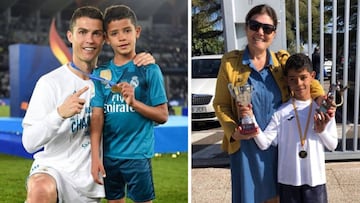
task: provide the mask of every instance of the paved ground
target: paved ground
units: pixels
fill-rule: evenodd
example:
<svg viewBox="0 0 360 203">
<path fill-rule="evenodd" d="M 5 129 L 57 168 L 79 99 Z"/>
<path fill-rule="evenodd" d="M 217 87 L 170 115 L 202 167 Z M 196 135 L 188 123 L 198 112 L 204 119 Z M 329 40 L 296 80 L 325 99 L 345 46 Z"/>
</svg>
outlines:
<svg viewBox="0 0 360 203">
<path fill-rule="evenodd" d="M 192 140 L 192 159 L 191 182 L 191 202 L 194 203 L 209 203 L 207 202 L 222 203 L 231 202 L 230 173 L 228 156 L 220 150 L 222 130 L 219 128 L 209 130 L 193 131 L 191 136 Z M 355 160 L 351 161 L 332 161 L 326 163 L 327 185 L 329 203 L 351 203 L 360 202 L 360 160 Z"/>
<path fill-rule="evenodd" d="M 220 168 L 208 167 L 206 168 L 193 168 L 191 172 L 191 180 L 192 184 L 191 195 L 191 202 L 194 203 L 209 203 L 207 202 L 222 203 L 231 202 L 230 173 L 228 168 Z M 340 163 L 326 163 L 327 185 L 329 203 L 353 203 L 360 202 L 360 162 L 342 162 Z"/>
</svg>

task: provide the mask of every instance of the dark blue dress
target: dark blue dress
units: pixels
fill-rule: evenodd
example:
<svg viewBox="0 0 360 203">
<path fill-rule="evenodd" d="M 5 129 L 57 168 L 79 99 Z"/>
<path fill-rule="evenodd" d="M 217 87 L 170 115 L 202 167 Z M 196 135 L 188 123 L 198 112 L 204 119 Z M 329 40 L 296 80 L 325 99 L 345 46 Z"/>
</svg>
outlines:
<svg viewBox="0 0 360 203">
<path fill-rule="evenodd" d="M 230 155 L 232 182 L 232 195 L 233 203 L 259 203 L 274 197 L 277 195 L 277 148 L 272 146 L 268 149 L 264 151 L 258 148 L 258 147 L 253 139 L 241 141 L 241 145 L 240 150 L 235 153 Z M 259 126 L 263 131 L 270 121 L 272 115 L 281 104 L 281 92 L 268 66 L 273 64 L 270 53 L 268 50 L 269 64 L 264 69 L 259 72 L 255 69 L 250 60 L 247 48 L 244 53 L 242 63 L 249 66 L 252 70 L 247 83 L 254 87 L 251 99 L 252 98 L 253 111 Z"/>
</svg>

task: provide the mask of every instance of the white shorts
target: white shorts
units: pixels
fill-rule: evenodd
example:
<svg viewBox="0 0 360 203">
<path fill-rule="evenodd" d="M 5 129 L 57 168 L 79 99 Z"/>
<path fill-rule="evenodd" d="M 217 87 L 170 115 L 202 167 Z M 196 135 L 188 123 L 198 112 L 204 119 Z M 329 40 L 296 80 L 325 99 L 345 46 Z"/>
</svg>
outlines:
<svg viewBox="0 0 360 203">
<path fill-rule="evenodd" d="M 56 170 L 54 168 L 43 166 L 35 165 L 37 166 L 32 166 L 32 168 L 29 177 L 34 174 L 43 173 L 45 173 L 51 176 L 55 179 L 57 187 L 58 201 L 58 203 L 66 203 L 70 202 L 85 203 L 98 203 L 102 200 L 99 198 L 93 198 L 85 196 L 79 192 L 75 186 L 64 176 Z"/>
</svg>

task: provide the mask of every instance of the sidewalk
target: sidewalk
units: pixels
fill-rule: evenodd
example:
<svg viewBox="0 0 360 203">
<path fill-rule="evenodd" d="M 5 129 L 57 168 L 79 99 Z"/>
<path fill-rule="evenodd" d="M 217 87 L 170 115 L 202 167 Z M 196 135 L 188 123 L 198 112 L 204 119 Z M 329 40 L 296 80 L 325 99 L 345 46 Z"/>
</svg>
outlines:
<svg viewBox="0 0 360 203">
<path fill-rule="evenodd" d="M 218 168 L 211 167 L 207 168 L 193 168 L 191 171 L 191 203 L 206 203 L 210 202 L 219 203 L 224 203 L 231 202 L 230 172 L 230 170 L 226 167 Z M 355 162 L 330 162 L 326 163 L 327 187 L 329 203 L 351 203 L 360 202 L 360 160 Z"/>
<path fill-rule="evenodd" d="M 220 147 L 222 140 L 223 133 L 221 128 L 209 129 L 211 130 L 195 131 L 192 132 L 192 158 L 191 181 L 191 203 L 206 203 L 210 202 L 219 203 L 231 203 L 231 181 L 230 177 L 229 160 L 228 155 L 222 151 Z M 354 161 L 328 161 L 326 164 L 327 188 L 329 203 L 360 203 L 360 160 Z M 349 147 L 352 149 L 353 135 L 354 126 L 350 125 L 346 125 L 346 139 L 350 139 Z M 356 157 L 346 153 L 340 154 L 331 154 L 331 156 L 341 156 L 342 159 L 348 159 Z M 341 125 L 338 125 L 338 131 L 339 139 L 342 138 L 341 134 L 342 129 Z M 342 146 L 340 140 L 338 146 Z"/>
</svg>

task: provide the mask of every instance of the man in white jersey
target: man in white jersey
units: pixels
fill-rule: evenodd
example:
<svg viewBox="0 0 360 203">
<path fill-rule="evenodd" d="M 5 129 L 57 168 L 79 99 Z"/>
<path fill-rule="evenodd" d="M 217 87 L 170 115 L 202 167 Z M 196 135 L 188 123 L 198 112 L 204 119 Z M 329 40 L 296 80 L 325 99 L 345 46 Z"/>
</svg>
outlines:
<svg viewBox="0 0 360 203">
<path fill-rule="evenodd" d="M 30 154 L 36 152 L 27 183 L 27 203 L 52 202 L 75 202 L 80 203 L 99 202 L 104 195 L 104 190 L 103 186 L 95 183 L 91 177 L 90 141 L 89 130 L 91 111 L 89 103 L 91 98 L 94 94 L 93 82 L 89 79 L 89 75 L 96 66 L 98 56 L 104 43 L 103 14 L 98 8 L 87 6 L 76 9 L 70 21 L 70 27 L 66 37 L 72 44 L 72 65 L 66 64 L 41 77 L 38 81 L 33 92 L 26 115 L 23 120 L 23 135 L 22 139 L 24 147 Z M 135 59 L 136 65 L 146 65 L 155 61 L 150 54 L 142 54 Z"/>
</svg>

